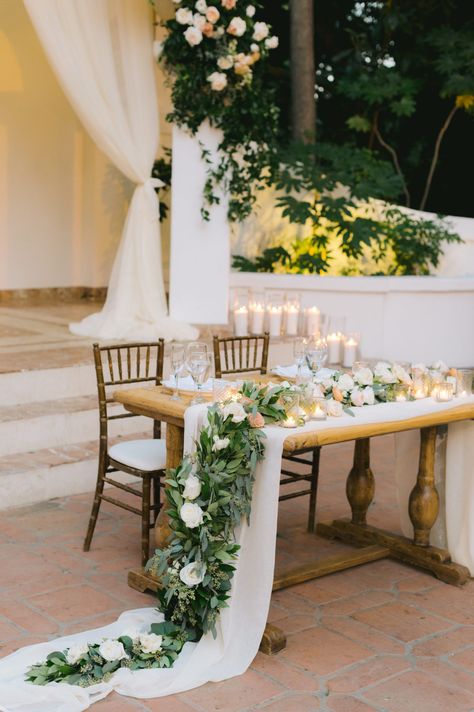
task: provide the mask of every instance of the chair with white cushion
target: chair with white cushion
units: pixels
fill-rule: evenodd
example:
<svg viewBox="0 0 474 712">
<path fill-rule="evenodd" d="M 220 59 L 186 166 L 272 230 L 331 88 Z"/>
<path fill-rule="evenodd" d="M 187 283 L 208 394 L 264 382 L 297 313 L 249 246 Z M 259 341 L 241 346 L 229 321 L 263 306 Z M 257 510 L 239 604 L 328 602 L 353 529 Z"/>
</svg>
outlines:
<svg viewBox="0 0 474 712">
<path fill-rule="evenodd" d="M 101 503 L 105 501 L 141 516 L 142 522 L 142 565 L 145 565 L 149 557 L 149 534 L 160 509 L 160 488 L 166 465 L 166 447 L 165 440 L 160 438 L 161 432 L 161 425 L 159 421 L 153 421 L 153 438 L 129 440 L 109 446 L 109 421 L 125 418 L 135 417 L 133 413 L 116 412 L 117 405 L 112 409 L 114 402 L 110 392 L 122 385 L 135 383 L 152 382 L 156 385 L 160 384 L 163 372 L 164 342 L 161 338 L 158 342 L 126 344 L 115 347 L 99 347 L 98 343 L 93 346 L 98 392 L 100 424 L 100 436 L 98 474 L 96 489 L 88 528 L 83 549 L 89 551 Z M 103 493 L 105 484 L 111 485 L 140 498 L 141 502 L 140 509 Z M 113 479 L 108 475 L 118 470 L 140 478 L 143 482 L 140 489 Z"/>
</svg>

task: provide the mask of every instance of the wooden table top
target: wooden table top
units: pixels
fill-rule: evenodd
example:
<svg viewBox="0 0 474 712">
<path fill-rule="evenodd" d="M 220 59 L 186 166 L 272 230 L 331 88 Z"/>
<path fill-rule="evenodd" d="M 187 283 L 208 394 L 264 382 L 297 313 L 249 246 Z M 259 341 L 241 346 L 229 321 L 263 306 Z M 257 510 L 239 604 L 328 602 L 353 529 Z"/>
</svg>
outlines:
<svg viewBox="0 0 474 712">
<path fill-rule="evenodd" d="M 370 423 L 350 423 L 344 418 L 344 424 L 337 424 L 337 420 L 329 427 L 318 429 L 318 421 L 312 421 L 313 429 L 303 432 L 290 431 L 284 443 L 284 450 L 288 454 L 302 449 L 354 440 L 361 438 L 371 437 L 459 421 L 474 419 L 474 399 L 462 402 L 452 401 L 452 407 L 429 413 L 399 420 Z M 192 395 L 183 395 L 183 401 L 171 401 L 169 388 L 159 387 L 143 387 L 117 391 L 113 395 L 114 400 L 123 404 L 126 409 L 133 413 L 150 417 L 184 427 L 184 414 L 192 399 Z"/>
</svg>

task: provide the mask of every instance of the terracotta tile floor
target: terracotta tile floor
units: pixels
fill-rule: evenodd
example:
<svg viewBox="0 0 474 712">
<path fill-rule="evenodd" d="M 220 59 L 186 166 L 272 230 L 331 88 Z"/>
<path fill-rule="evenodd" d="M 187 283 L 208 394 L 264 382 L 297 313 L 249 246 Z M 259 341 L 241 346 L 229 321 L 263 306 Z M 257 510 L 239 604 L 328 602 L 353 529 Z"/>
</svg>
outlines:
<svg viewBox="0 0 474 712">
<path fill-rule="evenodd" d="M 259 653 L 246 675 L 218 684 L 211 684 L 178 696 L 142 701 L 113 695 L 93 707 L 98 712 L 146 711 L 151 712 L 243 712 L 262 710 L 269 712 L 438 712 L 474 711 L 474 582 L 460 590 L 437 581 L 432 576 L 390 560 L 383 560 L 274 593 L 269 618 L 285 630 L 289 638 L 286 650 L 272 658 Z M 0 635 L 2 655 L 27 644 L 111 622 L 125 609 L 154 604 L 153 598 L 128 589 L 126 573 L 138 563 L 140 542 L 138 522 L 132 515 L 104 504 L 91 553 L 84 554 L 81 548 L 92 496 L 80 495 L 0 514 Z M 305 533 L 306 501 L 299 499 L 281 504 L 276 564 L 281 568 L 342 547 Z M 345 514 L 344 482 L 351 460 L 350 444 L 324 449 L 318 514 L 321 519 Z M 389 437 L 373 441 L 373 468 L 377 475 L 378 490 L 371 512 L 372 519 L 394 530 L 398 528 L 398 511 L 394 504 L 393 463 L 393 440 Z"/>
</svg>

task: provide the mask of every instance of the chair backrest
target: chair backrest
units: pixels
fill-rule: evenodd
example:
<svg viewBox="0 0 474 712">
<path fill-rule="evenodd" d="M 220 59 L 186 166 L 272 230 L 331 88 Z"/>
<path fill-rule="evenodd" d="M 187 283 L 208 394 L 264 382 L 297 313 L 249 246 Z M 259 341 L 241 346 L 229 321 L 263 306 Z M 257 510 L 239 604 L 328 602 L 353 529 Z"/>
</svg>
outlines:
<svg viewBox="0 0 474 712">
<path fill-rule="evenodd" d="M 107 422 L 123 418 L 135 417 L 135 414 L 125 412 L 109 415 L 108 409 L 109 405 L 115 402 L 110 393 L 111 389 L 117 390 L 117 386 L 136 383 L 153 382 L 159 386 L 163 376 L 164 340 L 160 338 L 157 342 L 141 343 L 129 343 L 118 346 L 110 346 L 100 347 L 98 343 L 93 344 L 93 350 L 98 392 L 101 438 L 107 438 Z M 160 437 L 160 421 L 154 421 L 154 437 Z"/>
<path fill-rule="evenodd" d="M 269 346 L 269 333 L 267 332 L 262 336 L 228 337 L 225 338 L 213 337 L 213 343 L 215 366 L 215 372 L 216 378 L 220 378 L 224 375 L 251 372 L 267 373 Z"/>
</svg>

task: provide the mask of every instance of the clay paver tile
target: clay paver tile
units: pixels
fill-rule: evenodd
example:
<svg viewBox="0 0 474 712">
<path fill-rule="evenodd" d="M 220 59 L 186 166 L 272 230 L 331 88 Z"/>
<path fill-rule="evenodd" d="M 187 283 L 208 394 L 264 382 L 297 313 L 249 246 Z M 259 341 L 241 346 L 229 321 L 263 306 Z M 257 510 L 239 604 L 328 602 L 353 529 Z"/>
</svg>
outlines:
<svg viewBox="0 0 474 712">
<path fill-rule="evenodd" d="M 402 641 L 407 642 L 450 628 L 451 623 L 421 611 L 412 606 L 396 602 L 390 603 L 353 614 L 353 618 L 374 628 L 390 635 Z"/>
<path fill-rule="evenodd" d="M 362 663 L 347 671 L 343 671 L 331 678 L 327 681 L 328 689 L 333 692 L 354 692 L 368 686 L 373 685 L 402 672 L 410 669 L 410 662 L 402 656 L 381 656 Z"/>
<path fill-rule="evenodd" d="M 373 656 L 372 651 L 368 648 L 351 641 L 336 633 L 321 627 L 316 627 L 291 636 L 288 641 L 287 648 L 280 653 L 282 658 L 296 665 L 303 670 L 307 670 L 322 675 L 328 675 L 342 668 Z"/>
<path fill-rule="evenodd" d="M 283 687 L 252 670 L 248 670 L 245 675 L 222 682 L 209 684 L 182 694 L 182 700 L 195 704 L 209 712 L 239 712 L 243 709 L 263 702 L 282 693 Z"/>
<path fill-rule="evenodd" d="M 448 685 L 440 678 L 433 677 L 423 672 L 408 672 L 387 682 L 382 683 L 366 691 L 363 696 L 368 702 L 380 706 L 385 712 L 472 712 L 473 706 L 473 696 L 467 692 Z"/>
</svg>

